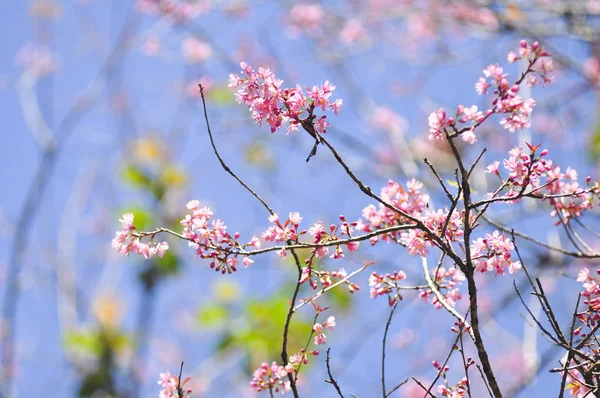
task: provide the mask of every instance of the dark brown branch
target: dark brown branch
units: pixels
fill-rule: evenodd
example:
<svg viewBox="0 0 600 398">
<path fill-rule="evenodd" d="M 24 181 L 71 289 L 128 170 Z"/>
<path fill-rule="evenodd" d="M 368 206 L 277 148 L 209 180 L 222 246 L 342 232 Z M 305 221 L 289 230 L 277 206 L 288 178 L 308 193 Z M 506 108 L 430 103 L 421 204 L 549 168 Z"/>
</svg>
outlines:
<svg viewBox="0 0 600 398">
<path fill-rule="evenodd" d="M 386 344 L 387 336 L 393 316 L 398 304 L 398 301 L 396 301 L 393 306 L 390 312 L 385 328 L 382 341 L 382 356 L 381 371 L 382 397 L 385 398 L 387 397 L 385 381 L 385 362 Z"/>
<path fill-rule="evenodd" d="M 444 130 L 453 153 L 457 162 L 460 172 L 464 206 L 464 247 L 466 263 L 461 262 L 457 264 L 463 272 L 467 281 L 469 297 L 469 307 L 472 331 L 475 338 L 474 341 L 480 362 L 495 398 L 502 398 L 502 394 L 497 381 L 481 336 L 479 321 L 477 294 L 477 289 L 474 277 L 474 268 L 471 257 L 470 245 L 472 228 L 470 215 L 471 199 L 471 191 L 468 172 L 465 168 L 459 151 L 455 144 L 446 130 Z"/>
<path fill-rule="evenodd" d="M 295 304 L 301 284 L 300 281 L 302 277 L 302 268 L 299 257 L 295 251 L 291 250 L 298 273 L 297 281 L 290 304 L 284 327 L 281 355 L 283 366 L 286 366 L 288 362 L 288 338 L 291 321 L 294 311 Z M 292 373 L 288 373 L 288 377 L 293 394 L 295 398 L 300 397 L 297 389 L 295 377 Z"/>
<path fill-rule="evenodd" d="M 334 377 L 333 377 L 330 365 L 330 349 L 332 348 L 328 348 L 326 352 L 326 365 L 329 378 L 330 379 L 325 381 L 333 385 L 333 386 L 336 390 L 338 394 L 341 398 L 344 398 L 344 394 L 343 396 L 341 389 L 338 384 Z"/>
<path fill-rule="evenodd" d="M 183 389 L 181 385 L 181 381 L 184 363 L 182 360 L 181 364 L 178 378 L 177 387 L 178 398 L 185 398 L 185 395 Z"/>
</svg>

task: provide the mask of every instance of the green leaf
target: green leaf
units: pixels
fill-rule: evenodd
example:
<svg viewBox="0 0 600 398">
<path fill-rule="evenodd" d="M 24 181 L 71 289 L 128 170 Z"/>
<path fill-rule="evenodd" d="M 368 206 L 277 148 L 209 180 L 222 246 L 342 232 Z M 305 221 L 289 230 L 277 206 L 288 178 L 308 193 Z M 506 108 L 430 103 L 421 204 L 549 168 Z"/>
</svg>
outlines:
<svg viewBox="0 0 600 398">
<path fill-rule="evenodd" d="M 458 183 L 456 181 L 447 179 L 446 182 L 449 185 L 455 187 L 459 187 Z"/>
<path fill-rule="evenodd" d="M 600 158 L 600 123 L 595 126 L 590 140 L 590 144 L 588 148 L 588 151 L 589 155 L 594 161 Z"/>
<path fill-rule="evenodd" d="M 206 327 L 219 327 L 224 325 L 229 316 L 229 310 L 223 306 L 219 305 L 211 305 L 203 308 L 198 312 L 197 317 L 198 322 L 201 326 Z"/>
<path fill-rule="evenodd" d="M 121 175 L 124 181 L 134 187 L 139 188 L 148 188 L 151 186 L 152 180 L 149 176 L 147 176 L 144 172 L 134 165 L 128 164 L 123 170 Z"/>
<path fill-rule="evenodd" d="M 274 159 L 270 151 L 268 146 L 262 141 L 255 141 L 245 149 L 244 154 L 244 158 L 247 163 L 252 166 L 262 169 L 272 169 L 275 163 Z"/>
<path fill-rule="evenodd" d="M 218 86 L 214 86 L 209 92 L 209 96 L 212 101 L 211 102 L 216 105 L 221 106 L 226 106 L 234 103 L 234 97 L 231 91 L 227 85 L 220 85 Z"/>
<path fill-rule="evenodd" d="M 68 350 L 69 349 L 80 350 L 89 354 L 96 355 L 94 356 L 100 355 L 103 349 L 103 344 L 101 340 L 97 331 L 71 331 L 66 333 L 64 340 L 64 342 Z"/>
<path fill-rule="evenodd" d="M 179 258 L 171 251 L 167 251 L 162 258 L 157 257 L 155 261 L 156 267 L 160 274 L 166 276 L 173 275 L 177 273 L 179 269 Z"/>
<path fill-rule="evenodd" d="M 129 336 L 119 331 L 113 330 L 104 330 L 104 337 L 108 345 L 112 350 L 114 352 L 118 353 L 122 351 L 126 348 L 131 346 L 132 344 Z"/>
</svg>

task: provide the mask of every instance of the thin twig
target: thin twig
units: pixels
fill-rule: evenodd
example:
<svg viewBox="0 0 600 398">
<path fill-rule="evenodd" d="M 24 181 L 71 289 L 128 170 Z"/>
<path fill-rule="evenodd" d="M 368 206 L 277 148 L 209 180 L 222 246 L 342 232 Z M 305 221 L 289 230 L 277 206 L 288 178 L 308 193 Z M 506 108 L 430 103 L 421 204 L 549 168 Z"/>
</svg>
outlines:
<svg viewBox="0 0 600 398">
<path fill-rule="evenodd" d="M 583 258 L 594 259 L 600 258 L 600 252 L 588 253 L 584 253 L 580 251 L 576 252 L 570 251 L 555 247 L 535 239 L 525 234 L 510 228 L 506 227 L 495 221 L 485 216 L 480 216 L 483 220 L 504 232 L 512 233 L 516 236 L 520 237 L 544 248 L 563 254 L 573 257 L 579 258 Z"/>
<path fill-rule="evenodd" d="M 266 208 L 268 212 L 273 216 L 274 212 L 264 199 L 263 199 L 251 188 L 233 172 L 229 166 L 225 162 L 218 151 L 215 144 L 209 122 L 207 112 L 206 103 L 204 95 L 204 87 L 199 82 L 198 85 L 201 96 L 203 107 L 204 115 L 209 136 L 213 150 L 221 165 L 226 172 L 227 172 L 243 186 L 247 190 Z"/>
<path fill-rule="evenodd" d="M 182 387 L 181 384 L 181 379 L 183 370 L 184 362 L 183 360 L 181 363 L 180 370 L 178 378 L 177 387 L 178 398 L 185 398 L 184 392 Z"/>
<path fill-rule="evenodd" d="M 298 273 L 297 279 L 287 316 L 284 327 L 282 346 L 281 355 L 284 367 L 288 362 L 288 351 L 287 351 L 289 331 L 292 317 L 294 313 L 294 308 L 301 284 L 302 272 L 302 267 L 298 255 L 293 249 L 292 252 Z M 292 373 L 288 373 L 288 377 L 293 394 L 295 398 L 299 398 L 299 394 L 297 389 L 295 377 Z"/>
<path fill-rule="evenodd" d="M 382 352 L 381 371 L 382 397 L 385 398 L 387 397 L 386 391 L 385 380 L 385 362 L 386 344 L 387 336 L 392 319 L 396 308 L 399 302 L 396 301 L 393 306 L 390 312 L 385 328 L 382 341 Z"/>
<path fill-rule="evenodd" d="M 456 348 L 456 346 L 461 335 L 464 331 L 466 324 L 459 324 L 459 329 L 457 335 L 445 360 L 441 365 L 438 371 L 436 376 L 432 382 L 427 390 L 429 395 L 435 384 L 444 371 L 444 369 L 451 357 Z M 468 316 L 468 311 L 467 314 Z"/>
<path fill-rule="evenodd" d="M 415 381 L 426 393 L 426 395 L 428 395 L 433 398 L 437 398 L 428 390 L 428 388 L 424 386 L 421 382 L 414 377 L 411 377 L 413 381 Z"/>
<path fill-rule="evenodd" d="M 321 296 L 328 291 L 344 283 L 357 274 L 361 272 L 368 267 L 372 263 L 366 263 L 362 267 L 356 270 L 344 278 L 333 284 L 324 288 L 309 299 L 302 300 L 302 302 L 293 308 L 293 311 L 296 312 L 305 305 L 315 300 Z"/>
<path fill-rule="evenodd" d="M 393 388 L 386 394 L 386 398 L 390 396 L 401 387 L 407 383 L 409 379 L 408 377 L 407 379 L 406 379 L 397 385 Z"/>
<path fill-rule="evenodd" d="M 333 386 L 336 390 L 338 394 L 341 398 L 344 398 L 344 394 L 343 396 L 341 389 L 332 374 L 330 364 L 330 349 L 332 348 L 328 348 L 326 352 L 326 365 L 329 378 L 330 379 L 325 381 L 333 385 Z"/>
</svg>

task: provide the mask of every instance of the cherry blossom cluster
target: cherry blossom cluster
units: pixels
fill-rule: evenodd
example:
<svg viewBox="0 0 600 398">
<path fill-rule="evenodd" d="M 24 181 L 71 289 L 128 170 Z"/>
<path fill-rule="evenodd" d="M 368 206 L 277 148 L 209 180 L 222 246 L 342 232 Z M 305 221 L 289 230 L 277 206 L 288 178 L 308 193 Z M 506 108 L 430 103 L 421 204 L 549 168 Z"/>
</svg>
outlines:
<svg viewBox="0 0 600 398">
<path fill-rule="evenodd" d="M 560 167 L 556 166 L 549 170 L 546 177 L 548 184 L 545 188 L 549 195 L 555 195 L 555 197 L 549 197 L 548 200 L 554 209 L 551 214 L 553 217 L 558 215 L 567 223 L 571 218 L 580 216 L 582 212 L 593 207 L 592 202 L 592 192 L 600 192 L 595 186 L 591 191 L 580 188 L 578 181 L 578 175 L 575 169 L 568 167 L 562 174 Z M 592 181 L 588 177 L 588 184 Z"/>
<path fill-rule="evenodd" d="M 570 218 L 580 216 L 582 211 L 592 208 L 592 194 L 595 190 L 594 187 L 585 190 L 579 187 L 577 171 L 569 166 L 563 174 L 560 167 L 554 165 L 552 160 L 545 159 L 549 152 L 544 149 L 536 156 L 539 146 L 527 144 L 530 150 L 530 154 L 525 154 L 522 147 L 515 147 L 508 152 L 509 157 L 503 161 L 504 168 L 508 173 L 508 179 L 502 179 L 502 185 L 493 193 L 488 193 L 488 197 L 495 198 L 506 188 L 505 198 L 517 198 L 513 200 L 507 200 L 506 203 L 512 203 L 525 193 L 526 188 L 530 188 L 533 194 L 548 200 L 554 209 L 551 214 L 553 217 L 559 215 L 566 224 Z M 501 178 L 498 160 L 487 166 L 486 172 L 495 174 Z M 592 181 L 588 178 L 588 185 Z"/>
<path fill-rule="evenodd" d="M 530 43 L 526 40 L 521 40 L 518 55 L 511 51 L 507 56 L 509 63 L 513 63 L 519 60 L 523 59 L 527 61 L 529 65 L 528 69 L 533 73 L 527 75 L 526 83 L 529 87 L 533 87 L 538 84 L 545 86 L 553 81 L 554 77 L 549 75 L 554 69 L 553 61 L 549 53 L 538 42 Z"/>
<path fill-rule="evenodd" d="M 540 82 L 543 86 L 553 81 L 549 74 L 554 70 L 551 57 L 538 42 L 530 43 L 523 39 L 520 44 L 519 55 L 511 51 L 508 55 L 508 62 L 512 63 L 520 59 L 525 59 L 528 63 L 528 68 L 515 83 L 511 85 L 506 78 L 508 76 L 498 64 L 490 65 L 483 71 L 484 77 L 480 78 L 476 86 L 478 94 L 487 94 L 490 87 L 494 87 L 494 93 L 496 97 L 493 102 L 493 107 L 488 113 L 498 113 L 508 115 L 499 123 L 511 132 L 521 129 L 530 127 L 530 116 L 536 102 L 532 99 L 524 99 L 518 95 L 520 88 L 520 83 L 524 81 L 529 87 L 533 87 Z"/>
<path fill-rule="evenodd" d="M 306 231 L 301 231 L 298 229 L 302 218 L 298 212 L 293 213 L 289 213 L 288 219 L 283 224 L 280 222 L 278 214 L 273 214 L 267 219 L 275 225 L 270 226 L 262 235 L 264 240 L 268 242 L 285 243 L 289 241 L 297 242 L 299 237 L 300 236 L 306 234 Z M 287 258 L 287 253 L 284 247 L 278 253 L 281 258 Z"/>
<path fill-rule="evenodd" d="M 142 237 L 136 234 L 136 229 L 133 224 L 134 220 L 134 215 L 131 213 L 124 213 L 122 219 L 118 220 L 123 224 L 121 230 L 116 232 L 116 236 L 112 241 L 112 247 L 122 254 L 127 255 L 133 252 L 138 254 L 147 259 L 151 259 L 155 254 L 162 258 L 164 254 L 169 248 L 169 246 L 167 242 L 154 243 L 150 242 L 147 244 L 141 241 Z"/>
<path fill-rule="evenodd" d="M 182 53 L 187 63 L 192 64 L 196 64 L 205 61 L 210 58 L 213 52 L 212 48 L 209 44 L 194 37 L 190 36 L 183 40 L 181 47 Z M 197 85 L 196 83 L 193 91 L 198 92 Z"/>
<path fill-rule="evenodd" d="M 440 209 L 436 211 L 425 209 L 424 214 L 418 217 L 425 225 L 425 226 L 437 236 L 443 237 L 448 242 L 457 242 L 463 235 L 463 220 L 464 212 L 455 210 L 450 215 L 447 207 L 445 210 Z M 400 243 L 405 246 L 411 255 L 418 256 L 426 256 L 429 252 L 429 248 L 434 246 L 430 233 L 422 230 L 415 229 L 411 229 L 401 233 L 400 239 Z"/>
<path fill-rule="evenodd" d="M 249 385 L 257 391 L 270 390 L 277 392 L 285 393 L 291 389 L 290 382 L 283 379 L 287 379 L 287 375 L 296 372 L 295 378 L 302 365 L 308 364 L 310 354 L 314 356 L 319 356 L 319 350 L 314 350 L 307 352 L 308 345 L 310 344 L 310 339 L 314 334 L 314 345 L 321 345 L 326 344 L 327 338 L 324 329 L 334 330 L 336 325 L 336 320 L 334 316 L 329 316 L 324 324 L 316 322 L 313 325 L 311 334 L 305 348 L 302 349 L 288 358 L 288 363 L 284 366 L 278 365 L 277 362 L 272 362 L 270 366 L 266 363 L 262 363 L 260 367 L 253 372 L 253 378 Z M 318 317 L 318 314 L 326 310 L 328 308 L 322 308 L 313 303 Z"/>
<path fill-rule="evenodd" d="M 283 81 L 277 78 L 269 68 L 261 67 L 256 71 L 243 61 L 240 65 L 242 69 L 241 74 L 229 74 L 229 87 L 237 90 L 235 94 L 237 102 L 246 105 L 251 112 L 253 120 L 260 125 L 269 124 L 272 134 L 286 124 L 288 132 L 297 131 L 300 125 L 305 126 L 310 125 L 309 129 L 313 128 L 319 133 L 325 133 L 330 124 L 326 119 L 325 115 L 318 117 L 313 114 L 315 109 L 319 108 L 323 111 L 332 110 L 336 116 L 342 107 L 342 99 L 331 101 L 330 98 L 336 87 L 332 85 L 327 81 L 320 86 L 306 87 L 306 95 L 299 84 L 294 88 L 282 88 Z"/>
<path fill-rule="evenodd" d="M 329 242 L 334 242 L 346 238 L 352 238 L 353 228 L 357 226 L 357 222 L 350 223 L 346 221 L 345 217 L 341 214 L 340 219 L 343 223 L 337 226 L 333 224 L 329 226 L 329 231 L 327 231 L 320 220 L 316 223 L 308 230 L 308 234 L 314 237 L 313 242 L 315 244 L 321 244 Z M 341 245 L 337 245 L 334 252 L 330 257 L 339 260 L 345 257 L 343 249 Z M 329 253 L 328 247 L 321 247 L 315 250 L 315 257 L 320 258 L 325 258 Z M 346 246 L 350 252 L 354 252 L 358 250 L 360 243 L 361 242 L 355 241 L 347 243 Z"/>
<path fill-rule="evenodd" d="M 496 96 L 492 103 L 492 107 L 484 111 L 480 111 L 477 106 L 467 107 L 463 105 L 459 105 L 454 116 L 450 115 L 442 108 L 431 113 L 428 118 L 429 130 L 429 140 L 444 141 L 449 137 L 460 135 L 464 141 L 473 144 L 477 141 L 474 130 L 492 114 L 502 114 L 506 115 L 499 123 L 511 132 L 530 127 L 530 117 L 536 102 L 531 98 L 525 99 L 519 95 L 520 85 L 524 80 L 531 88 L 540 82 L 544 86 L 553 80 L 549 75 L 553 70 L 553 65 L 551 57 L 538 42 L 532 43 L 522 40 L 518 56 L 513 52 L 509 52 L 508 59 L 511 64 L 520 59 L 525 59 L 528 63 L 528 69 L 512 84 L 507 80 L 508 75 L 500 65 L 494 63 L 483 70 L 483 75 L 475 85 L 475 89 L 479 95 L 487 94 L 491 89 Z M 446 129 L 451 127 L 451 131 Z"/>
<path fill-rule="evenodd" d="M 237 232 L 232 236 L 226 231 L 227 227 L 221 219 L 213 219 L 213 213 L 209 207 L 200 207 L 199 200 L 193 200 L 187 203 L 187 207 L 191 212 L 180 222 L 184 227 L 183 234 L 186 239 L 190 241 L 189 246 L 195 249 L 196 256 L 207 259 L 211 259 L 210 267 L 225 274 L 235 272 L 239 263 L 238 254 L 231 250 L 242 250 L 248 247 L 252 247 L 259 248 L 261 244 L 257 237 L 253 237 L 251 241 L 242 245 L 238 241 L 240 234 Z M 243 256 L 242 262 L 245 267 L 250 266 L 254 261 L 247 256 Z"/>
<path fill-rule="evenodd" d="M 432 269 L 430 273 L 433 277 L 433 280 L 438 290 L 443 297 L 445 302 L 450 306 L 455 307 L 456 303 L 463 297 L 457 287 L 462 284 L 465 279 L 464 275 L 461 271 L 454 267 L 450 267 L 447 269 L 444 267 L 440 267 L 436 269 Z M 437 297 L 429 287 L 420 290 L 420 297 L 431 303 L 436 309 L 441 309 L 443 306 Z"/>
<path fill-rule="evenodd" d="M 313 332 L 316 333 L 314 340 L 314 345 L 321 345 L 326 344 L 326 337 L 327 337 L 323 331 L 326 328 L 333 331 L 336 325 L 336 321 L 334 316 L 329 316 L 324 324 L 316 323 L 313 326 Z"/>
<path fill-rule="evenodd" d="M 428 206 L 429 196 L 421 192 L 423 184 L 415 179 L 410 179 L 406 185 L 406 189 L 396 182 L 389 180 L 387 185 L 381 190 L 381 197 L 384 201 L 400 210 L 406 214 L 419 220 L 427 227 L 428 231 L 421 229 L 413 228 L 401 231 L 394 231 L 376 236 L 370 239 L 373 245 L 380 241 L 394 241 L 407 247 L 410 254 L 417 256 L 426 256 L 429 252 L 429 248 L 434 246 L 432 234 L 442 238 L 449 243 L 458 241 L 463 235 L 463 222 L 464 212 L 454 209 L 450 215 L 449 209 L 430 210 Z M 371 232 L 376 230 L 398 226 L 414 224 L 413 221 L 381 204 L 378 208 L 371 204 L 364 208 L 362 212 L 363 217 L 356 222 L 356 229 L 366 232 Z"/>
<path fill-rule="evenodd" d="M 484 238 L 479 238 L 472 242 L 470 247 L 472 260 L 475 270 L 482 272 L 488 272 L 495 271 L 495 275 L 504 275 L 507 268 L 511 275 L 521 269 L 521 265 L 520 261 L 513 261 L 511 251 L 514 251 L 514 245 L 511 239 L 496 230 L 491 234 L 486 234 Z"/>
<path fill-rule="evenodd" d="M 382 188 L 380 196 L 384 201 L 411 216 L 419 217 L 425 209 L 429 200 L 429 196 L 421 192 L 424 184 L 414 179 L 410 179 L 406 184 L 406 188 L 390 179 L 385 187 Z M 378 208 L 371 204 L 366 207 L 362 210 L 362 218 L 357 221 L 355 229 L 366 232 L 372 232 L 379 229 L 408 224 L 412 222 L 408 219 L 380 203 Z M 374 244 L 380 240 L 387 241 L 398 241 L 400 235 L 400 231 L 394 231 L 387 234 L 384 234 L 371 238 L 371 243 Z"/>
<path fill-rule="evenodd" d="M 482 27 L 488 31 L 496 29 L 501 25 L 492 11 L 468 1 L 443 2 L 437 1 L 418 2 L 412 1 L 378 0 L 376 1 L 355 1 L 351 3 L 353 13 L 339 13 L 335 6 L 324 9 L 319 2 L 314 2 L 295 4 L 290 10 L 284 21 L 293 28 L 293 33 L 303 33 L 315 37 L 320 42 L 332 40 L 336 38 L 332 33 L 337 32 L 337 38 L 343 44 L 354 45 L 366 41 L 368 32 L 379 32 L 382 26 L 397 39 L 393 43 L 398 43 L 403 49 L 410 48 L 412 56 L 427 47 L 427 43 L 446 29 Z M 335 27 L 324 32 L 323 26 Z"/>
<path fill-rule="evenodd" d="M 464 376 L 455 386 L 439 385 L 436 390 L 444 397 L 453 398 L 459 398 L 468 396 L 468 379 Z"/>
<path fill-rule="evenodd" d="M 319 31 L 322 27 L 322 23 L 325 16 L 325 11 L 321 5 L 317 3 L 312 4 L 295 4 L 290 10 L 288 16 L 287 23 L 293 33 L 306 32 L 310 34 Z"/>
<path fill-rule="evenodd" d="M 192 391 L 191 389 L 184 389 L 183 387 L 190 379 L 189 377 L 180 384 L 177 376 L 173 375 L 169 372 L 164 373 L 160 373 L 158 383 L 162 388 L 159 394 L 159 398 L 172 398 L 189 397 Z M 181 388 L 182 395 L 180 395 L 178 388 Z"/>
<path fill-rule="evenodd" d="M 519 146 L 515 147 L 508 152 L 509 157 L 503 161 L 503 166 L 508 172 L 508 178 L 504 180 L 499 190 L 492 194 L 488 194 L 488 197 L 496 197 L 504 188 L 508 188 L 508 192 L 504 196 L 511 198 L 522 195 L 527 187 L 534 189 L 540 188 L 543 176 L 552 169 L 552 161 L 544 159 L 547 155 L 548 151 L 544 150 L 536 157 L 537 147 L 527 144 L 530 150 L 530 154 L 525 154 L 522 147 Z M 496 161 L 487 167 L 486 172 L 500 176 L 499 167 L 500 162 Z"/>
<path fill-rule="evenodd" d="M 398 282 L 406 279 L 407 277 L 404 271 L 395 271 L 391 274 L 381 275 L 373 271 L 369 278 L 370 296 L 375 299 L 379 296 L 387 296 L 389 305 L 391 308 L 395 304 L 403 299 L 402 295 L 400 293 L 401 287 Z"/>
<path fill-rule="evenodd" d="M 175 23 L 182 23 L 194 19 L 207 12 L 211 9 L 211 0 L 197 0 L 193 1 L 179 0 L 137 0 L 136 5 L 136 10 L 142 13 L 153 15 L 162 15 L 172 22 Z"/>
<path fill-rule="evenodd" d="M 581 330 L 585 326 L 591 329 L 600 321 L 600 276 L 600 268 L 596 272 L 596 276 L 590 274 L 590 271 L 586 268 L 585 268 L 579 272 L 577 280 L 578 282 L 582 283 L 583 290 L 581 294 L 584 300 L 583 304 L 587 306 L 586 310 L 578 312 L 578 319 L 583 324 L 574 331 L 575 335 L 581 334 Z"/>
<path fill-rule="evenodd" d="M 445 385 L 438 385 L 437 390 L 443 397 L 454 398 L 459 398 L 463 397 L 468 396 L 469 382 L 467 377 L 463 377 L 456 385 L 448 385 L 447 380 Z M 450 368 L 449 366 L 442 366 L 436 359 L 431 363 L 441 376 L 446 380 L 446 374 L 449 372 Z M 476 363 L 471 357 L 467 357 L 465 364 L 466 370 L 468 373 L 468 369 Z"/>
<path fill-rule="evenodd" d="M 270 365 L 265 362 L 260 365 L 253 373 L 253 378 L 250 382 L 250 386 L 257 391 L 272 390 L 276 392 L 284 393 L 291 390 L 290 383 L 288 379 L 288 370 L 283 366 L 277 364 L 274 360 Z"/>
<path fill-rule="evenodd" d="M 446 135 L 450 133 L 445 129 L 448 127 L 456 128 L 458 123 L 473 123 L 469 128 L 464 128 L 461 135 L 463 140 L 471 144 L 476 143 L 476 137 L 474 131 L 476 126 L 484 121 L 491 111 L 487 111 L 486 115 L 479 111 L 477 106 L 466 107 L 463 105 L 459 105 L 454 117 L 449 117 L 443 108 L 433 112 L 428 116 L 429 133 L 428 140 L 441 142 L 446 140 Z"/>
<path fill-rule="evenodd" d="M 279 366 L 276 362 L 272 362 L 270 366 L 266 363 L 262 363 L 260 367 L 253 372 L 253 378 L 249 385 L 258 392 L 266 390 L 272 389 L 276 392 L 280 392 L 283 394 L 291 390 L 290 383 L 287 379 L 287 375 L 298 371 L 302 365 L 307 365 L 309 361 L 309 354 L 316 357 L 320 353 L 316 350 L 309 352 L 302 348 L 299 352 L 292 355 L 288 358 L 288 363 L 284 366 Z M 335 327 L 335 319 L 332 319 L 333 325 Z"/>
</svg>

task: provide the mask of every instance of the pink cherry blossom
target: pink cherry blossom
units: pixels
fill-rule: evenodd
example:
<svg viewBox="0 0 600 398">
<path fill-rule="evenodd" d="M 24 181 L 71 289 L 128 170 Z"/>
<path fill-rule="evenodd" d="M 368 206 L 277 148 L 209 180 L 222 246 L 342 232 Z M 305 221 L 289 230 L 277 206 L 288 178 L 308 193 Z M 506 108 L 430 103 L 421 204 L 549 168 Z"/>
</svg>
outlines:
<svg viewBox="0 0 600 398">
<path fill-rule="evenodd" d="M 349 19 L 345 24 L 341 31 L 339 33 L 339 38 L 340 42 L 346 45 L 354 45 L 359 43 L 367 38 L 367 32 L 364 26 L 359 20 L 355 19 Z"/>
<path fill-rule="evenodd" d="M 142 13 L 153 15 L 164 15 L 170 23 L 183 23 L 196 18 L 201 15 L 209 11 L 211 7 L 211 0 L 196 0 L 192 2 L 184 0 L 136 0 L 136 10 Z"/>
<path fill-rule="evenodd" d="M 486 79 L 482 77 L 480 77 L 478 82 L 475 85 L 476 91 L 478 95 L 483 95 L 487 94 L 490 86 Z"/>
<path fill-rule="evenodd" d="M 592 208 L 592 190 L 579 188 L 577 171 L 570 167 L 562 174 L 560 167 L 554 165 L 552 161 L 547 159 L 548 151 L 543 149 L 537 157 L 537 148 L 530 145 L 530 155 L 524 154 L 522 147 L 515 147 L 509 151 L 509 158 L 503 160 L 504 168 L 509 172 L 507 180 L 503 180 L 502 187 L 507 189 L 506 197 L 517 197 L 520 193 L 525 192 L 527 188 L 546 201 L 553 207 L 552 216 L 559 216 L 565 223 L 574 217 L 579 217 L 584 211 Z M 498 161 L 488 166 L 488 171 L 500 176 L 498 168 Z M 490 197 L 497 197 L 501 191 L 487 194 Z M 544 195 L 551 195 L 547 200 Z"/>
<path fill-rule="evenodd" d="M 441 108 L 437 111 L 435 111 L 430 114 L 428 120 L 430 129 L 429 140 L 445 141 L 444 128 L 453 124 L 453 120 L 451 118 L 447 118 L 445 110 Z"/>
<path fill-rule="evenodd" d="M 243 61 L 240 65 L 242 69 L 241 74 L 230 74 L 229 81 L 229 87 L 236 90 L 235 95 L 237 102 L 246 105 L 250 111 L 253 120 L 260 125 L 269 124 L 272 134 L 286 124 L 288 132 L 297 130 L 302 122 L 301 115 L 307 114 L 310 122 L 318 133 L 325 133 L 330 124 L 326 119 L 325 115 L 319 116 L 312 114 L 317 108 L 323 111 L 331 110 L 337 115 L 343 105 L 341 100 L 331 101 L 331 95 L 336 88 L 327 81 L 322 85 L 306 89 L 307 93 L 305 97 L 302 87 L 298 85 L 294 88 L 282 88 L 283 81 L 275 77 L 274 73 L 268 68 L 260 67 L 258 72 Z"/>
<path fill-rule="evenodd" d="M 271 389 L 275 392 L 279 392 L 284 393 L 291 390 L 290 384 L 287 378 L 288 372 L 284 366 L 278 365 L 275 361 L 270 364 L 264 363 L 253 372 L 253 378 L 250 383 L 250 386 L 258 392 Z"/>
<path fill-rule="evenodd" d="M 445 302 L 452 307 L 456 306 L 456 303 L 463 297 L 458 288 L 458 286 L 462 284 L 465 279 L 465 277 L 463 273 L 455 267 L 451 267 L 447 268 L 443 267 L 438 268 L 431 268 L 430 273 L 438 290 L 443 297 Z M 420 290 L 420 297 L 431 303 L 435 308 L 440 309 L 444 307 L 430 287 L 424 289 Z"/>
<path fill-rule="evenodd" d="M 202 41 L 194 37 L 189 37 L 184 39 L 182 43 L 182 52 L 185 59 L 187 63 L 193 64 L 203 62 L 210 58 L 212 54 L 212 48 L 209 44 Z"/>
<path fill-rule="evenodd" d="M 514 245 L 510 239 L 496 230 L 491 234 L 486 234 L 484 238 L 477 238 L 471 245 L 471 256 L 475 269 L 480 272 L 487 272 L 494 271 L 496 275 L 504 275 L 507 268 L 511 275 L 521 269 L 521 265 L 519 261 L 512 261 L 512 252 L 514 249 Z"/>
<path fill-rule="evenodd" d="M 310 34 L 313 34 L 321 29 L 321 25 L 325 16 L 325 12 L 320 4 L 316 3 L 314 4 L 297 4 L 292 7 L 289 13 L 287 22 L 292 28 L 293 33 L 304 31 Z"/>
<path fill-rule="evenodd" d="M 314 344 L 317 345 L 321 345 L 326 344 L 326 335 L 322 333 L 318 333 L 315 337 L 314 340 Z"/>
<path fill-rule="evenodd" d="M 131 213 L 125 213 L 120 221 L 123 224 L 121 230 L 116 232 L 115 237 L 112 241 L 112 247 L 122 254 L 128 255 L 132 252 L 136 253 L 142 256 L 146 259 L 151 259 L 155 254 L 162 258 L 169 247 L 168 242 L 150 243 L 146 244 L 141 241 L 139 236 L 135 236 L 136 230 L 134 223 L 134 215 Z"/>
<path fill-rule="evenodd" d="M 173 375 L 169 372 L 164 373 L 160 373 L 158 383 L 162 388 L 159 394 L 159 398 L 172 398 L 189 397 L 192 392 L 192 389 L 183 389 L 183 395 L 180 395 L 177 388 L 184 385 L 191 379 L 187 379 L 180 383 L 179 378 Z"/>
<path fill-rule="evenodd" d="M 369 278 L 370 295 L 373 299 L 379 296 L 387 296 L 389 305 L 392 306 L 403 299 L 400 293 L 400 289 L 398 283 L 399 282 L 406 279 L 406 274 L 402 271 L 394 271 L 393 274 L 387 274 L 384 276 L 373 271 Z"/>
</svg>

